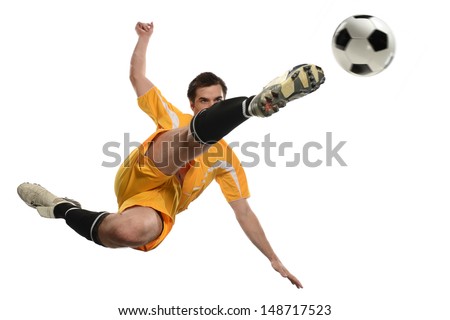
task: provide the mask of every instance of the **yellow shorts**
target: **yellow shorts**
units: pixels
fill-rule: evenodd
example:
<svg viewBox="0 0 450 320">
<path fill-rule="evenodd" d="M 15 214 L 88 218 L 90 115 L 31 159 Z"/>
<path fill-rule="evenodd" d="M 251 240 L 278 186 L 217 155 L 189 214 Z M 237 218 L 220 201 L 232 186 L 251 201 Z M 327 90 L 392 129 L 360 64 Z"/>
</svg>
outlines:
<svg viewBox="0 0 450 320">
<path fill-rule="evenodd" d="M 135 206 L 141 206 L 150 207 L 159 212 L 163 221 L 163 230 L 160 236 L 156 239 L 142 246 L 135 248 L 139 250 L 146 251 L 152 250 L 162 242 L 171 230 L 175 220 L 175 216 L 179 201 L 181 192 L 181 187 L 178 179 L 174 176 L 168 176 L 161 172 L 148 157 L 145 156 L 147 149 L 155 137 L 168 130 L 160 129 L 153 134 L 131 153 L 118 170 L 115 180 L 115 191 L 119 207 L 119 214 L 128 208 Z"/>
</svg>

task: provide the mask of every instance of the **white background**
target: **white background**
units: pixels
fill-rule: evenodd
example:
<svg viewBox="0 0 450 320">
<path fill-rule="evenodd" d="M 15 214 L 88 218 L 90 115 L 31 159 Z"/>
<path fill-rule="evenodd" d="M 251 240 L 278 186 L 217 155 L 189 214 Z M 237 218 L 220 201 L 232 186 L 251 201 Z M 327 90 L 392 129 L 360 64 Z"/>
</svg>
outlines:
<svg viewBox="0 0 450 320">
<path fill-rule="evenodd" d="M 449 164 L 448 87 L 449 55 L 447 15 L 442 2 L 348 1 L 122 1 L 43 1 L 19 0 L 0 4 L 0 74 L 2 199 L 0 285 L 2 298 L 0 317 L 7 319 L 119 319 L 118 307 L 199 306 L 249 307 L 258 311 L 262 304 L 331 304 L 333 314 L 326 319 L 449 319 Z M 179 218 L 171 234 L 158 249 L 148 254 L 129 249 L 108 250 L 85 240 L 60 221 L 42 219 L 16 196 L 16 186 L 25 181 L 38 182 L 60 196 L 74 197 L 87 209 L 116 211 L 113 183 L 117 168 L 104 168 L 101 162 L 113 160 L 103 155 L 102 146 L 109 141 L 123 142 L 124 132 L 134 141 L 143 141 L 154 129 L 153 123 L 137 106 L 134 93 L 128 79 L 129 60 L 137 38 L 134 29 L 136 21 L 154 21 L 155 29 L 148 53 L 148 75 L 168 99 L 185 112 L 190 111 L 185 93 L 190 80 L 200 72 L 213 71 L 227 81 L 230 97 L 255 94 L 266 82 L 298 63 L 316 63 L 324 68 L 328 80 L 317 93 L 295 102 L 271 119 L 252 119 L 229 135 L 227 141 L 261 141 L 268 132 L 274 142 L 291 141 L 297 153 L 309 140 L 325 144 L 325 132 L 332 132 L 335 143 L 347 141 L 340 154 L 349 166 L 332 166 L 284 168 L 287 157 L 278 159 L 278 167 L 271 168 L 264 164 L 246 170 L 252 194 L 250 201 L 279 257 L 306 288 L 298 290 L 272 270 L 269 262 L 248 241 L 235 220 L 218 187 L 214 185 Z M 396 37 L 397 53 L 388 70 L 371 78 L 354 77 L 341 69 L 335 61 L 330 46 L 334 30 L 342 20 L 353 14 L 372 14 L 388 23 Z M 323 159 L 324 153 L 311 154 Z"/>
</svg>

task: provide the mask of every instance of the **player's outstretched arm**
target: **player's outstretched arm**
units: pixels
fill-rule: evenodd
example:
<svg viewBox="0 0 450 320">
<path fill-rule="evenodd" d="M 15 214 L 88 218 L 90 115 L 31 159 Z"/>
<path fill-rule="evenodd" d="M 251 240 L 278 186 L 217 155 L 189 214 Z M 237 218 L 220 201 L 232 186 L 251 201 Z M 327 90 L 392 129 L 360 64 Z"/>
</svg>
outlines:
<svg viewBox="0 0 450 320">
<path fill-rule="evenodd" d="M 261 225 L 260 224 L 258 219 L 250 207 L 249 202 L 245 199 L 240 199 L 229 203 L 234 211 L 237 219 L 241 227 L 247 236 L 256 247 L 270 260 L 272 267 L 284 277 L 289 279 L 292 284 L 299 288 L 304 288 L 297 278 L 286 269 L 275 253 L 266 237 Z"/>
<path fill-rule="evenodd" d="M 139 37 L 133 53 L 130 64 L 130 80 L 135 91 L 138 97 L 144 94 L 154 86 L 152 82 L 146 77 L 146 56 L 148 44 L 151 37 L 153 33 L 153 23 L 145 23 L 137 22 L 135 29 L 138 36 Z"/>
</svg>

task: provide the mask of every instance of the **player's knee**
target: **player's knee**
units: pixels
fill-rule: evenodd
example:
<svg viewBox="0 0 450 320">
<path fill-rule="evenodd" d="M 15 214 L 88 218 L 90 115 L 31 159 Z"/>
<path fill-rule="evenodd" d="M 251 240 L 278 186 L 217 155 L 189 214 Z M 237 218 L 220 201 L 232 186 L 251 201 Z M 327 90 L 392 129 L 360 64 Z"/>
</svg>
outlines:
<svg viewBox="0 0 450 320">
<path fill-rule="evenodd" d="M 156 214 L 153 216 L 148 216 L 144 215 L 141 217 L 135 217 L 126 221 L 128 222 L 114 229 L 115 236 L 118 241 L 131 247 L 135 247 L 143 245 L 157 238 L 161 234 L 163 226 L 160 217 Z"/>
</svg>

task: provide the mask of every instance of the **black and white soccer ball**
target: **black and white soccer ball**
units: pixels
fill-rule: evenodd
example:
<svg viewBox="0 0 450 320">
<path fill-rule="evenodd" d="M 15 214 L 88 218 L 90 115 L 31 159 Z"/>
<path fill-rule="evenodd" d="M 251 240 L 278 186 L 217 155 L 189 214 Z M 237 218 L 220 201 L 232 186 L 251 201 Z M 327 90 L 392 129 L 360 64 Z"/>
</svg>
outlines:
<svg viewBox="0 0 450 320">
<path fill-rule="evenodd" d="M 344 20 L 337 28 L 333 36 L 332 43 L 332 51 L 337 61 L 342 68 L 352 74 L 362 76 L 369 76 L 377 74 L 387 68 L 393 59 L 395 52 L 395 40 L 391 29 L 381 20 L 373 16 L 367 15 L 355 15 Z"/>
</svg>

